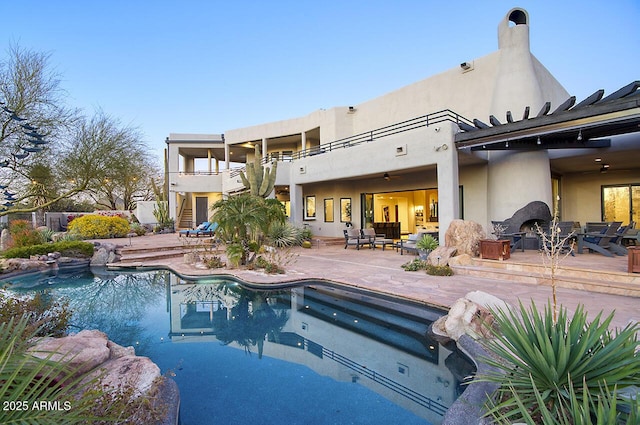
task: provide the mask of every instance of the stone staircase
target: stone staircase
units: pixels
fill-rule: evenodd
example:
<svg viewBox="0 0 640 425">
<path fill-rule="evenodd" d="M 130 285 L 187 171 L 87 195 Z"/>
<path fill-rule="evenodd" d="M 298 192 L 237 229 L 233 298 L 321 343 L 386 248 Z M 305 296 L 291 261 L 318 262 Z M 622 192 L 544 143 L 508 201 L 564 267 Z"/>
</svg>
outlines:
<svg viewBox="0 0 640 425">
<path fill-rule="evenodd" d="M 180 245 L 170 246 L 158 248 L 150 247 L 143 248 L 129 247 L 121 247 L 116 250 L 116 253 L 122 257 L 118 264 L 124 266 L 130 265 L 136 263 L 147 262 L 180 256 L 190 251 L 189 249 Z"/>
<path fill-rule="evenodd" d="M 558 287 L 635 297 L 640 297 L 640 275 L 607 270 L 594 270 L 560 266 L 556 272 L 555 280 Z M 537 264 L 516 262 L 511 259 L 507 261 L 486 260 L 474 258 L 470 265 L 457 265 L 453 267 L 455 273 L 459 275 L 465 275 L 505 281 L 551 286 L 550 272 L 541 264 Z"/>
</svg>

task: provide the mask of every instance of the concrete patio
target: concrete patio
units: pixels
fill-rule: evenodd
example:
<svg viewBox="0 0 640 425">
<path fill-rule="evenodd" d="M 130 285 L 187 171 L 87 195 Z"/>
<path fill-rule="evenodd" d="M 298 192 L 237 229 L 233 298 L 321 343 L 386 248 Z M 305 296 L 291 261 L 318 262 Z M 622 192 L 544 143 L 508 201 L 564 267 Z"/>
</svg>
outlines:
<svg viewBox="0 0 640 425">
<path fill-rule="evenodd" d="M 265 284 L 315 279 L 321 279 L 418 301 L 446 308 L 470 291 L 487 292 L 515 305 L 521 299 L 527 306 L 532 298 L 541 307 L 552 296 L 552 290 L 543 276 L 542 258 L 537 251 L 513 252 L 510 259 L 504 261 L 476 260 L 472 266 L 455 268 L 456 275 L 448 277 L 430 276 L 422 272 L 406 272 L 400 266 L 416 257 L 412 255 L 401 255 L 393 249 L 344 249 L 344 244 L 337 241 L 315 240 L 312 249 L 293 248 L 291 252 L 293 260 L 286 268 L 286 274 L 268 275 L 261 271 L 201 268 L 184 263 L 183 253 L 193 248 L 196 242 L 192 237 L 188 242 L 174 234 L 162 234 L 102 241 L 121 245 L 122 261 L 112 266 L 137 267 L 167 267 L 184 276 L 201 277 L 232 274 L 247 282 Z M 557 301 L 571 310 L 581 303 L 593 318 L 600 310 L 607 314 L 615 310 L 614 326 L 623 327 L 630 323 L 640 321 L 640 274 L 627 274 L 627 256 L 608 258 L 598 254 L 586 254 L 565 257 L 561 263 L 559 284 L 563 286 L 557 289 Z"/>
</svg>

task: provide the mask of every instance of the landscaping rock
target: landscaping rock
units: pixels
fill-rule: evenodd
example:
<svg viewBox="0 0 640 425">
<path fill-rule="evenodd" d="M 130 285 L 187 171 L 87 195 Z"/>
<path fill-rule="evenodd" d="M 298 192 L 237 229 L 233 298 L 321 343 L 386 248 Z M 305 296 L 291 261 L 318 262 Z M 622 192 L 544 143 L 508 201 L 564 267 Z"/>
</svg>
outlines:
<svg viewBox="0 0 640 425">
<path fill-rule="evenodd" d="M 134 396 L 138 397 L 144 394 L 152 388 L 155 380 L 161 376 L 159 367 L 147 357 L 139 357 L 134 354 L 107 360 L 89 374 L 88 379 L 92 379 L 99 377 L 100 386 L 105 389 L 120 390 L 131 386 L 134 390 Z"/>
<path fill-rule="evenodd" d="M 101 267 L 107 264 L 119 261 L 119 257 L 116 251 L 118 247 L 114 244 L 108 243 L 100 243 L 96 244 L 96 248 L 93 255 L 91 260 L 90 265 L 96 267 Z"/>
<path fill-rule="evenodd" d="M 137 356 L 133 347 L 123 347 L 109 340 L 105 333 L 95 330 L 84 330 L 77 334 L 59 338 L 41 338 L 28 351 L 31 355 L 41 358 L 47 358 L 53 361 L 58 361 L 62 359 L 69 360 L 71 368 L 79 368 L 79 373 L 88 373 L 86 379 L 100 378 L 97 386 L 106 390 L 111 389 L 123 392 L 132 387 L 134 397 L 150 395 L 152 400 L 158 400 L 167 407 L 166 416 L 160 423 L 174 425 L 178 417 L 179 407 L 179 391 L 174 381 L 161 375 L 159 367 L 148 358 Z M 157 406 L 157 402 L 152 401 L 152 408 Z"/>
<path fill-rule="evenodd" d="M 457 252 L 457 248 L 455 247 L 439 246 L 430 253 L 427 258 L 427 263 L 432 265 L 439 266 L 449 265 L 449 261 L 452 256 Z"/>
<path fill-rule="evenodd" d="M 476 257 L 479 255 L 479 241 L 482 239 L 486 239 L 486 234 L 482 226 L 476 222 L 457 219 L 452 221 L 445 234 L 445 246 L 457 248 L 457 254 L 467 254 Z"/>
<path fill-rule="evenodd" d="M 509 305 L 495 296 L 479 291 L 475 291 L 467 293 L 464 298 L 458 299 L 451 307 L 448 314 L 440 318 L 433 323 L 432 328 L 432 332 L 436 335 L 442 337 L 447 337 L 453 340 L 458 341 L 461 336 L 467 334 L 475 339 L 482 338 L 492 338 L 491 329 L 494 319 L 488 308 L 496 308 L 509 309 Z"/>
<path fill-rule="evenodd" d="M 44 338 L 38 341 L 29 351 L 33 356 L 44 359 L 50 356 L 51 361 L 58 361 L 64 358 L 71 359 L 71 367 L 79 367 L 82 373 L 89 371 L 108 360 L 111 352 L 107 346 L 108 339 L 105 333 L 95 330 L 85 330 L 76 334 L 61 338 Z"/>
</svg>

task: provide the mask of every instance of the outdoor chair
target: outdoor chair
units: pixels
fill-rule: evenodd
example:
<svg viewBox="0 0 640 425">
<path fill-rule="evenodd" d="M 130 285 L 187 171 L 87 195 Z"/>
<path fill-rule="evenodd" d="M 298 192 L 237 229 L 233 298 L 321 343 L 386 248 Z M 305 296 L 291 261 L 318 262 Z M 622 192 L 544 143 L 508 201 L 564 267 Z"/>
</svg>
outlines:
<svg viewBox="0 0 640 425">
<path fill-rule="evenodd" d="M 359 229 L 351 228 L 343 230 L 345 238 L 345 250 L 349 246 L 355 246 L 358 251 L 362 245 L 370 244 L 369 239 L 367 238 L 363 238 Z"/>
<path fill-rule="evenodd" d="M 631 222 L 629 225 L 620 227 L 610 241 L 609 250 L 618 255 L 623 256 L 628 254 L 627 250 L 622 244 L 624 237 L 629 231 L 635 227 L 635 223 Z"/>
<path fill-rule="evenodd" d="M 199 237 L 213 237 L 218 227 L 219 226 L 217 222 L 212 222 L 214 223 L 209 223 L 208 226 L 202 229 L 196 230 L 194 236 Z"/>
<path fill-rule="evenodd" d="M 611 241 L 621 224 L 621 222 L 612 222 L 599 233 L 590 233 L 578 234 L 578 253 L 582 253 L 583 248 L 598 252 L 608 257 L 613 257 L 613 253 L 609 249 L 611 245 Z"/>
<path fill-rule="evenodd" d="M 410 252 L 417 255 L 418 253 L 418 249 L 416 245 L 418 240 L 422 237 L 422 233 L 415 234 L 409 234 L 407 240 L 400 240 L 399 247 L 401 256 L 404 251 Z"/>
<path fill-rule="evenodd" d="M 574 248 L 575 242 L 574 221 L 562 221 L 557 223 L 557 228 L 555 236 L 556 240 L 555 241 L 551 240 L 551 229 L 549 228 L 545 229 L 545 234 L 546 238 L 540 237 L 540 246 L 543 246 L 543 239 L 546 243 L 546 247 L 549 249 L 552 243 L 558 244 L 561 240 L 564 243 L 559 247 L 561 253 L 562 253 L 568 250 L 572 256 L 575 256 Z"/>
<path fill-rule="evenodd" d="M 189 229 L 181 230 L 179 232 L 179 237 L 183 236 L 187 237 L 192 236 L 197 236 L 198 232 L 202 231 L 206 229 L 210 226 L 211 223 L 209 221 L 205 221 L 193 229 Z"/>
</svg>

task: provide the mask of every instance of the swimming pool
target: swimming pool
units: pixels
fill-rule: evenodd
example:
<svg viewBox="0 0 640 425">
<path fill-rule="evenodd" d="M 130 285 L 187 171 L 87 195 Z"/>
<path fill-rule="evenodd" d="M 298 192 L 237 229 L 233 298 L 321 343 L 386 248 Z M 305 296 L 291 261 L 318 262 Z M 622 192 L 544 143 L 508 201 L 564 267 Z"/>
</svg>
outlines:
<svg viewBox="0 0 640 425">
<path fill-rule="evenodd" d="M 270 424 L 373 424 L 377 423 L 438 424 L 461 390 L 460 382 L 470 370 L 463 358 L 424 336 L 428 327 L 442 312 L 374 295 L 316 283 L 282 290 L 251 290 L 230 279 L 187 281 L 168 271 L 134 272 L 95 270 L 74 273 L 11 279 L 6 287 L 18 293 L 41 291 L 68 298 L 74 313 L 72 330 L 100 329 L 119 345 L 135 346 L 137 355 L 148 356 L 177 382 L 181 392 L 181 420 L 183 425 L 216 423 L 241 424 L 256 422 Z"/>
</svg>

